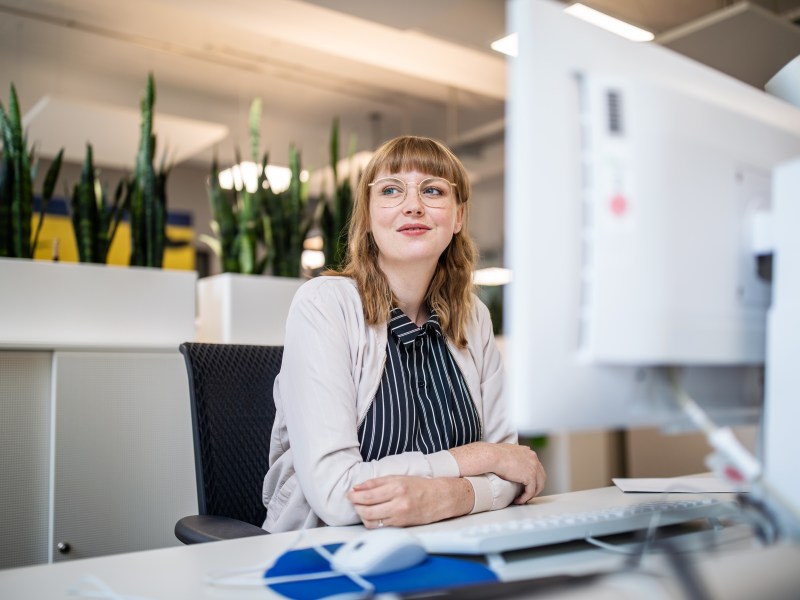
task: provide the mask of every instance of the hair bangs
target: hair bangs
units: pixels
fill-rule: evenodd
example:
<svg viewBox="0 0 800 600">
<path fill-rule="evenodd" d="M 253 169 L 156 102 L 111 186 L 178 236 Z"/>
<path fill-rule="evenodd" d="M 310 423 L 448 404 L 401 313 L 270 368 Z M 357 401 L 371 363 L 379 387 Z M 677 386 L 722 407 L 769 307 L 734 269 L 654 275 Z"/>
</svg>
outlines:
<svg viewBox="0 0 800 600">
<path fill-rule="evenodd" d="M 403 171 L 416 171 L 444 178 L 450 181 L 458 180 L 460 174 L 455 171 L 453 159 L 442 146 L 430 139 L 411 136 L 407 136 L 395 140 L 385 150 L 385 154 L 376 161 L 376 173 L 385 171 L 389 173 L 399 173 Z"/>
</svg>

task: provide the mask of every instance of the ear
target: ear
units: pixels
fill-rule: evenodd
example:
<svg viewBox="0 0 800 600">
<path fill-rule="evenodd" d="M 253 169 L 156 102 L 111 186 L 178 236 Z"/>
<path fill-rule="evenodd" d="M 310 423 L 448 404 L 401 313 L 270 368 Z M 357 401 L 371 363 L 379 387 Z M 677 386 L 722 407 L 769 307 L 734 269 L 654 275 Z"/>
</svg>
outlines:
<svg viewBox="0 0 800 600">
<path fill-rule="evenodd" d="M 463 218 L 465 207 L 463 203 L 458 205 L 456 213 L 456 217 L 454 229 L 454 235 L 460 232 L 462 228 L 463 224 Z"/>
</svg>

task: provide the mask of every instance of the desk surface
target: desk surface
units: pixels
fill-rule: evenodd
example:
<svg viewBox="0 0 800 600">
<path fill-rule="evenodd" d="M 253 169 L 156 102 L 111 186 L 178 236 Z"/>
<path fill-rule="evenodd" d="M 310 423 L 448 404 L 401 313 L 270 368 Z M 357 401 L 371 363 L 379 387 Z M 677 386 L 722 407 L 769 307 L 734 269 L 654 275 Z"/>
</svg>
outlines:
<svg viewBox="0 0 800 600">
<path fill-rule="evenodd" d="M 217 588 L 204 583 L 207 575 L 258 565 L 265 568 L 292 545 L 303 547 L 315 543 L 330 543 L 346 541 L 362 532 L 362 526 L 321 528 L 306 531 L 298 543 L 299 533 L 295 532 L 190 546 L 177 547 L 0 571 L 0 597 L 6 600 L 40 598 L 73 600 L 82 597 L 69 592 L 86 577 L 96 577 L 118 595 L 99 596 L 110 600 L 260 598 L 277 597 L 265 588 Z M 800 587 L 800 547 L 783 545 L 763 548 L 756 544 L 746 527 L 737 531 L 733 527 L 726 543 L 712 553 L 702 552 L 691 556 L 714 598 L 790 597 Z M 625 558 L 581 542 L 507 554 L 505 561 L 491 565 L 503 579 L 517 579 L 558 573 L 616 569 Z M 453 527 L 465 522 L 500 520 L 518 517 L 521 511 L 558 511 L 560 507 L 596 507 L 599 503 L 648 501 L 659 496 L 647 494 L 625 495 L 614 487 L 540 498 L 532 505 L 464 517 L 425 528 Z M 607 577 L 588 588 L 570 590 L 566 597 L 604 597 L 604 593 L 615 598 L 654 596 L 660 591 L 661 597 L 681 597 L 681 591 L 669 577 L 627 574 Z M 647 571 L 670 573 L 662 557 L 652 556 L 644 565 Z"/>
</svg>

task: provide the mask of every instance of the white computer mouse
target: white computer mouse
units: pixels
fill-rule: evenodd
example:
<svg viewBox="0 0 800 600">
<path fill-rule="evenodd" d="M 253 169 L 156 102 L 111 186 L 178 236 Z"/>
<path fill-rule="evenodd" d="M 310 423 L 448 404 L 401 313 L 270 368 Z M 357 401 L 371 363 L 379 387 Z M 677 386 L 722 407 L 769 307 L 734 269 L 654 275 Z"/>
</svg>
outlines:
<svg viewBox="0 0 800 600">
<path fill-rule="evenodd" d="M 380 529 L 369 530 L 343 545 L 333 553 L 331 565 L 335 570 L 349 572 L 367 576 L 384 574 L 409 568 L 418 565 L 426 559 L 427 553 L 418 538 L 412 534 L 402 529 L 389 527 Z"/>
</svg>

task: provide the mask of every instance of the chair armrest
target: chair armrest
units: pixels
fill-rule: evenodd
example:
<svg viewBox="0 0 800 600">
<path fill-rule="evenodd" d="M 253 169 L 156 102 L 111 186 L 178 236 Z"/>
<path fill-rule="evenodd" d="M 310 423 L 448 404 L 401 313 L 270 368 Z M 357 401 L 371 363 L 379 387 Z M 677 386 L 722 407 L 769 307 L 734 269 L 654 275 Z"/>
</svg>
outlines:
<svg viewBox="0 0 800 600">
<path fill-rule="evenodd" d="M 231 518 L 208 515 L 192 515 L 180 519 L 175 526 L 175 534 L 178 540 L 186 544 L 192 544 L 269 534 L 266 530 L 251 524 Z"/>
</svg>

